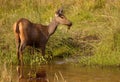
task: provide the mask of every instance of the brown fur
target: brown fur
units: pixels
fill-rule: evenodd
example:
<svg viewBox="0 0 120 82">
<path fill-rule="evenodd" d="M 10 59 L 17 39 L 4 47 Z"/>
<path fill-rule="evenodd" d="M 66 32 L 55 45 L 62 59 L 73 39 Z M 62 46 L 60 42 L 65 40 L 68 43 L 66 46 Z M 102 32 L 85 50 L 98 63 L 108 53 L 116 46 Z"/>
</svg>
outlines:
<svg viewBox="0 0 120 82">
<path fill-rule="evenodd" d="M 52 22 L 47 26 L 46 25 L 38 24 L 33 23 L 27 19 L 23 18 L 19 19 L 14 25 L 13 27 L 14 29 L 15 39 L 16 37 L 17 52 L 19 63 L 22 63 L 23 58 L 22 55 L 23 51 L 26 46 L 33 46 L 37 48 L 41 48 L 43 57 L 45 54 L 45 47 L 48 40 L 50 36 L 54 33 L 56 29 L 59 24 L 64 24 L 68 26 L 70 26 L 73 24 L 68 20 L 67 19 L 62 13 L 61 10 L 58 10 L 56 13 L 56 15 Z"/>
</svg>

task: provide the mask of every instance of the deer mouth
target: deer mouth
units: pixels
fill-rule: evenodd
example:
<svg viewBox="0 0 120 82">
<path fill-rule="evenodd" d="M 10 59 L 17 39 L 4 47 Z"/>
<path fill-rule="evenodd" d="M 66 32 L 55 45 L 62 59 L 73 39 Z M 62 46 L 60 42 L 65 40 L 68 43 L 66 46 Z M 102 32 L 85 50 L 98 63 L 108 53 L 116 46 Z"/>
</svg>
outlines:
<svg viewBox="0 0 120 82">
<path fill-rule="evenodd" d="M 68 28 L 69 30 L 72 25 L 72 23 L 70 23 L 68 24 Z"/>
</svg>

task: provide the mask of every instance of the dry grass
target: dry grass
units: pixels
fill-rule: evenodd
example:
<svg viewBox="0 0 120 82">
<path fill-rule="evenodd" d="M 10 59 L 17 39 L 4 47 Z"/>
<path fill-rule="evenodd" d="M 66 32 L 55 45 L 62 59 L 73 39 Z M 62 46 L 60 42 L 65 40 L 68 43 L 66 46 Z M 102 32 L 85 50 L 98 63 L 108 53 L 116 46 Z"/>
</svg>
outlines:
<svg viewBox="0 0 120 82">
<path fill-rule="evenodd" d="M 80 63 L 82 62 L 83 64 L 92 65 L 103 65 L 101 64 L 108 65 L 114 65 L 119 66 L 120 64 L 120 55 L 119 57 L 120 50 L 119 52 L 120 46 L 120 39 L 119 28 L 120 22 L 119 24 L 120 18 L 119 14 L 120 12 L 120 4 L 119 0 L 92 0 L 88 1 L 82 0 L 69 0 L 65 1 L 57 0 L 28 0 L 23 0 L 25 1 L 19 0 L 20 1 L 13 0 L 9 1 L 5 0 L 0 0 L 0 36 L 1 34 L 0 41 L 0 55 L 1 59 L 3 58 L 8 59 L 8 61 L 5 62 L 9 62 L 10 59 L 12 63 L 16 64 L 17 60 L 16 54 L 15 43 L 12 27 L 13 23 L 17 20 L 22 17 L 26 18 L 36 23 L 48 24 L 51 20 L 54 15 L 55 11 L 62 6 L 64 7 L 65 11 L 65 13 L 69 19 L 73 21 L 73 26 L 69 32 L 66 32 L 66 27 L 62 26 L 58 27 L 58 29 L 56 33 L 51 37 L 47 45 L 47 51 L 46 53 L 48 57 L 50 55 L 57 56 L 62 54 L 64 58 L 65 57 L 71 55 L 80 55 L 85 56 L 85 60 L 80 58 Z M 29 52 L 28 54 L 26 50 L 26 56 L 25 60 L 26 62 L 30 62 L 29 58 Z M 40 59 L 37 55 L 37 60 L 34 60 L 39 62 L 43 59 Z M 0 60 L 2 63 L 6 60 Z M 38 55 L 37 53 L 35 54 Z"/>
</svg>

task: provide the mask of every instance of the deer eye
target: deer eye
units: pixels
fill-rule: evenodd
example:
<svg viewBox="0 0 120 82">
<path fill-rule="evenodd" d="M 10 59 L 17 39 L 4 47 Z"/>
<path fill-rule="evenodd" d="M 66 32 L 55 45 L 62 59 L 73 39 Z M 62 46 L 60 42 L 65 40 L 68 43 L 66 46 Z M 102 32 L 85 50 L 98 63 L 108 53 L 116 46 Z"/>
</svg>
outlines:
<svg viewBox="0 0 120 82">
<path fill-rule="evenodd" d="M 63 16 L 59 16 L 63 19 L 65 17 Z"/>
</svg>

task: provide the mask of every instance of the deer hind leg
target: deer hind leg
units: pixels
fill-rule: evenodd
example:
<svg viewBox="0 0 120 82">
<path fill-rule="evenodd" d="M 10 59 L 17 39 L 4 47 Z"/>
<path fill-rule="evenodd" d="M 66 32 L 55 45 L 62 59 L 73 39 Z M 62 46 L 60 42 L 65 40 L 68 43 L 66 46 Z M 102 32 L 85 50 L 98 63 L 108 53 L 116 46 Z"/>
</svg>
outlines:
<svg viewBox="0 0 120 82">
<path fill-rule="evenodd" d="M 20 58 L 20 63 L 19 61 L 20 65 L 23 65 L 23 50 L 25 49 L 26 43 L 25 42 L 21 42 L 19 50 L 20 56 L 19 54 Z"/>
<path fill-rule="evenodd" d="M 20 65 L 19 72 L 19 78 L 22 78 L 23 76 L 23 50 L 25 49 L 26 43 L 25 42 L 21 42 L 19 50 L 19 51 L 20 56 L 19 54 L 20 58 L 19 67 Z"/>
<path fill-rule="evenodd" d="M 17 52 L 18 62 L 20 62 L 20 52 L 19 54 L 20 45 L 21 41 L 20 40 L 19 34 L 15 34 L 16 40 L 16 46 Z M 19 63 L 18 64 L 19 66 Z"/>
</svg>

